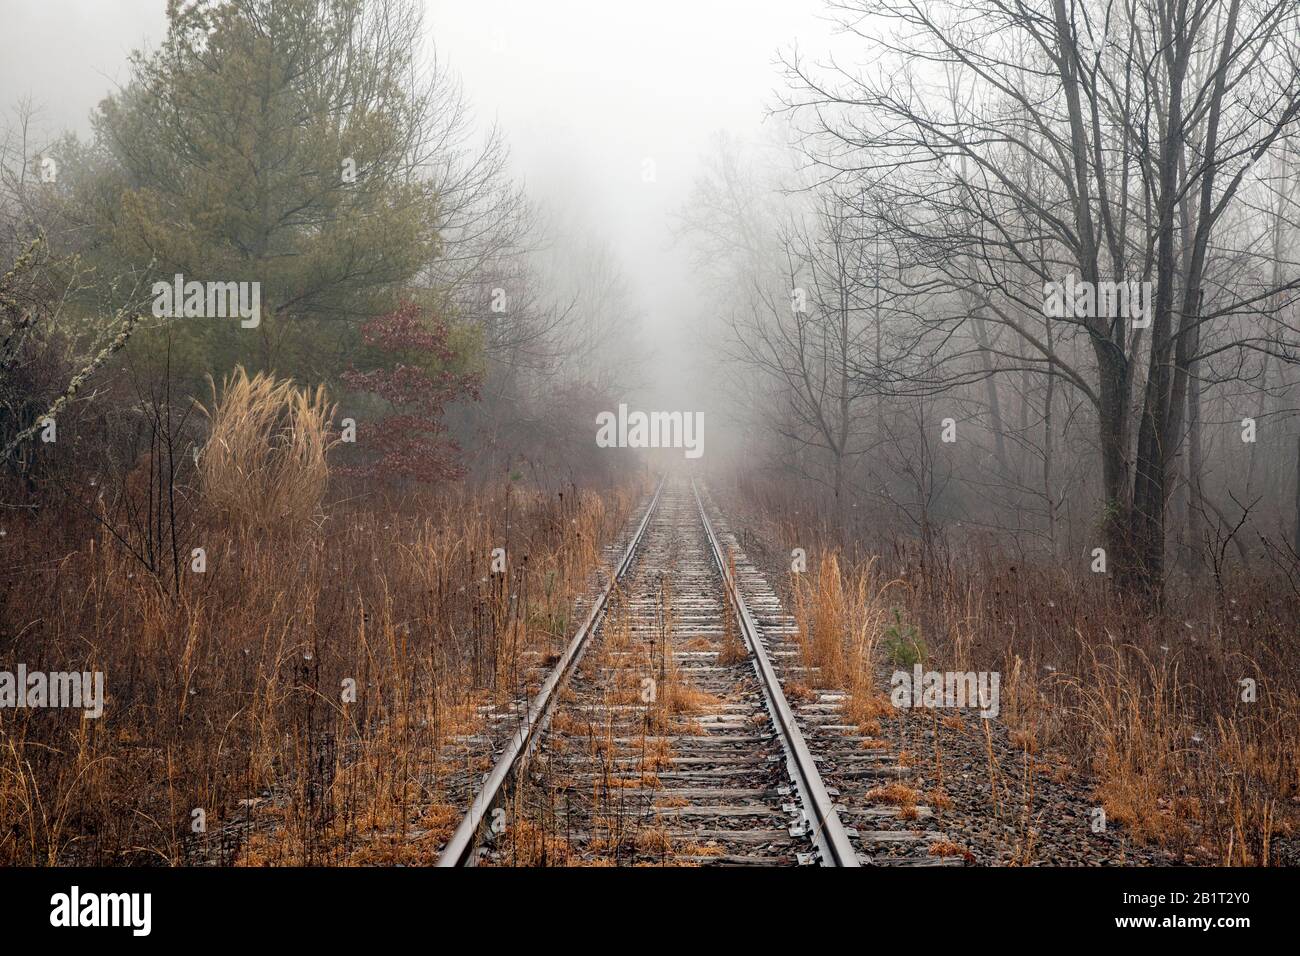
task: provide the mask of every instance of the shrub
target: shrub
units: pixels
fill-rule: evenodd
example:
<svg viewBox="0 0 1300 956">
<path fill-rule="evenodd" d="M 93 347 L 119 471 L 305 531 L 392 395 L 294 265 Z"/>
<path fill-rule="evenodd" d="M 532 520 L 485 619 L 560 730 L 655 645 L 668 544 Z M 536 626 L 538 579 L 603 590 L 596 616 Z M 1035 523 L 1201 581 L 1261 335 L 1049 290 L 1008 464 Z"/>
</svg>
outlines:
<svg viewBox="0 0 1300 956">
<path fill-rule="evenodd" d="M 242 524 L 268 528 L 282 524 L 297 526 L 319 518 L 328 475 L 326 453 L 334 443 L 328 435 L 334 408 L 327 403 L 323 386 L 313 391 L 263 373 L 251 377 L 239 366 L 222 384 L 220 396 L 212 379 L 213 409 L 204 409 L 211 422 L 211 434 L 197 461 L 201 487 L 206 502 Z"/>
<path fill-rule="evenodd" d="M 903 621 L 901 610 L 896 607 L 892 609 L 893 621 L 884 629 L 883 640 L 884 648 L 887 659 L 896 666 L 912 666 L 925 660 L 928 656 L 928 650 L 916 626 Z"/>
</svg>

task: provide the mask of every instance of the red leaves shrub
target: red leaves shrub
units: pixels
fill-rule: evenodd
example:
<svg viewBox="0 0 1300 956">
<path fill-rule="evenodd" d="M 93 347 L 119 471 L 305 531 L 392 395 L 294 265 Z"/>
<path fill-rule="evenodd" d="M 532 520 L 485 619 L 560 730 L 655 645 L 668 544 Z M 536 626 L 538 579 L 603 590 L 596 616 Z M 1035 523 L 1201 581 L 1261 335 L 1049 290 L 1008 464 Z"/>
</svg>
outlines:
<svg viewBox="0 0 1300 956">
<path fill-rule="evenodd" d="M 450 331 L 446 323 L 426 316 L 420 306 L 407 302 L 389 314 L 372 319 L 362 327 L 363 342 L 373 350 L 392 359 L 391 364 L 368 371 L 350 369 L 343 374 L 343 382 L 353 390 L 374 395 L 393 409 L 393 414 L 373 421 L 357 421 L 357 453 L 360 463 L 340 469 L 343 474 L 371 481 L 410 480 L 432 482 L 458 477 L 462 473 L 458 444 L 447 435 L 442 420 L 446 405 L 462 397 L 478 398 L 480 375 L 453 369 L 457 355 L 450 342 Z"/>
</svg>

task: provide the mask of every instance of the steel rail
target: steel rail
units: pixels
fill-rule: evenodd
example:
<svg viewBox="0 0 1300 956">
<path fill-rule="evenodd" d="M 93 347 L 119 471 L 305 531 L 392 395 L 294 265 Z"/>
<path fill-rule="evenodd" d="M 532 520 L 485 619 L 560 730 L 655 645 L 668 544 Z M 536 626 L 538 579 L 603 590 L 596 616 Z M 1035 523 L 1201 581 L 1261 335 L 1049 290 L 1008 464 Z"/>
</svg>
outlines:
<svg viewBox="0 0 1300 956">
<path fill-rule="evenodd" d="M 709 520 L 696 481 L 692 478 L 691 485 L 709 543 L 745 641 L 751 653 L 774 724 L 780 734 L 791 776 L 799 792 L 803 818 L 816 847 L 823 866 L 859 867 L 860 861 L 824 784 L 760 638 L 757 625 L 744 601 L 724 555 L 722 545 Z"/>
<path fill-rule="evenodd" d="M 530 755 L 550 720 L 559 689 L 581 658 L 589 638 L 598 626 L 614 588 L 630 567 L 659 501 L 666 479 L 666 474 L 660 480 L 645 513 L 614 572 L 594 603 L 585 621 L 567 646 L 562 656 L 538 690 L 523 721 L 515 731 L 435 864 L 439 867 L 473 866 L 477 861 L 476 848 L 481 827 L 501 795 L 518 762 Z"/>
</svg>

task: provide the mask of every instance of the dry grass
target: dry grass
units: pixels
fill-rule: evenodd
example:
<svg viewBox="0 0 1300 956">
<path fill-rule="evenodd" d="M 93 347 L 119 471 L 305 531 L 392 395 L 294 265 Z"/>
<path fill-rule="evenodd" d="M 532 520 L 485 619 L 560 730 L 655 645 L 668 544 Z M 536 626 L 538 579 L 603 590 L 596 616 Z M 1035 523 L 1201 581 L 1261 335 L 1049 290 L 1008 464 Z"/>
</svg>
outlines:
<svg viewBox="0 0 1300 956">
<path fill-rule="evenodd" d="M 521 819 L 508 829 L 504 852 L 505 858 L 511 865 L 532 867 L 576 865 L 579 861 L 572 847 L 564 838 L 545 831 L 527 819 Z"/>
<path fill-rule="evenodd" d="M 328 476 L 326 454 L 335 443 L 330 437 L 330 425 L 335 409 L 327 402 L 323 386 L 312 391 L 262 373 L 250 377 L 241 366 L 224 379 L 219 393 L 211 378 L 212 407 L 203 409 L 210 421 L 210 435 L 197 460 L 202 495 L 209 506 L 237 521 L 263 528 L 295 527 L 319 519 Z"/>
<path fill-rule="evenodd" d="M 865 794 L 866 799 L 873 802 L 893 805 L 901 807 L 915 807 L 921 795 L 916 790 L 897 781 L 893 781 L 885 785 L 872 788 Z"/>
<path fill-rule="evenodd" d="M 1058 564 L 1009 559 L 981 541 L 962 551 L 925 550 L 912 541 L 848 542 L 834 528 L 809 527 L 808 508 L 749 488 L 744 496 L 778 515 L 768 541 L 824 542 L 816 569 L 792 584 L 791 602 L 800 624 L 805 662 L 820 669 L 823 686 L 837 679 L 849 690 L 863 736 L 878 737 L 884 708 L 870 683 L 872 657 L 884 667 L 893 632 L 925 637 L 921 646 L 935 668 L 1000 672 L 1001 715 L 1012 743 L 1055 781 L 1086 777 L 1110 820 L 1140 840 L 1154 841 L 1191 860 L 1229 865 L 1265 865 L 1274 861 L 1273 842 L 1300 830 L 1300 594 L 1279 574 L 1242 573 L 1226 577 L 1222 594 L 1194 581 L 1172 583 L 1165 611 L 1155 613 L 1111 587 L 1103 578 Z M 988 740 L 990 786 L 997 804 L 1014 802 Z M 1258 690 L 1255 702 L 1243 700 L 1243 678 Z M 955 717 L 942 722 L 956 731 Z"/>
<path fill-rule="evenodd" d="M 875 671 L 878 664 L 880 639 L 886 633 L 890 612 L 887 595 L 899 586 L 897 581 L 877 582 L 872 563 L 849 569 L 842 568 L 838 553 L 831 552 L 822 556 L 813 572 L 795 578 L 792 590 L 793 614 L 799 626 L 798 638 L 805 667 L 816 674 L 818 688 L 843 690 L 848 696 L 843 708 L 847 720 L 857 723 L 863 736 L 877 736 L 880 732 L 879 717 L 894 713 L 891 703 L 877 688 Z M 793 691 L 813 693 L 814 689 L 800 683 Z"/>
<path fill-rule="evenodd" d="M 928 850 L 929 855 L 940 857 L 966 857 L 971 855 L 966 848 L 954 842 L 947 840 L 937 840 L 930 843 Z"/>
<path fill-rule="evenodd" d="M 933 788 L 925 794 L 925 803 L 935 810 L 941 812 L 953 809 L 953 801 L 943 789 L 939 788 Z"/>
<path fill-rule="evenodd" d="M 576 599 L 589 590 L 602 545 L 621 530 L 641 490 L 547 493 L 504 484 L 475 491 L 455 485 L 396 498 L 352 496 L 346 487 L 332 504 L 321 500 L 327 407 L 322 395 L 239 373 L 225 384 L 212 415 L 213 435 L 199 461 L 201 492 L 191 538 L 208 553 L 205 573 L 190 573 L 175 594 L 106 533 L 78 520 L 78 512 L 47 510 L 7 522 L 7 564 L 0 583 L 0 657 L 35 669 L 104 671 L 108 699 L 103 718 L 85 720 L 78 711 L 0 710 L 0 864 L 319 864 L 428 862 L 468 796 L 462 785 L 491 763 L 491 752 L 473 738 L 487 725 L 487 708 L 517 702 L 572 628 Z M 488 563 L 493 547 L 507 548 L 508 572 L 492 576 Z"/>
<path fill-rule="evenodd" d="M 723 614 L 723 635 L 717 654 L 717 665 L 725 667 L 748 659 L 748 651 L 741 639 L 738 627 L 733 613 L 728 612 Z"/>
</svg>

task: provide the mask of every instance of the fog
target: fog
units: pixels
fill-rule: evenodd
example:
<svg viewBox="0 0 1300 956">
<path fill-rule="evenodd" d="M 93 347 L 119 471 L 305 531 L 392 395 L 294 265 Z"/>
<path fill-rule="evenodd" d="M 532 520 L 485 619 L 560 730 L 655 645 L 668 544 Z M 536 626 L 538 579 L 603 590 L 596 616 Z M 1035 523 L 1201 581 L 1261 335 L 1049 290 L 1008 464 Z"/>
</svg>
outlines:
<svg viewBox="0 0 1300 956">
<path fill-rule="evenodd" d="M 653 865 L 1271 863 L 1300 859 L 1300 47 L 1300 4 L 1239 0 L 347 0 L 3 0 L 0 29 L 0 871 L 7 863 Z M 69 697 L 46 708 L 47 675 L 108 675 L 85 716 Z"/>
<path fill-rule="evenodd" d="M 725 132 L 745 142 L 759 139 L 779 81 L 777 54 L 796 41 L 815 41 L 831 32 L 819 0 L 763 0 L 756 2 L 671 0 L 653 5 L 582 0 L 536 3 L 525 0 L 491 0 L 481 3 L 430 3 L 429 18 L 439 50 L 464 80 L 485 117 L 496 117 L 508 135 L 516 165 L 531 193 L 593 235 L 608 240 L 630 279 L 654 354 L 647 402 L 662 408 L 696 408 L 705 399 L 698 388 L 705 371 L 693 362 L 692 335 L 705 305 L 686 253 L 674 240 L 672 214 L 684 204 L 715 134 Z"/>
<path fill-rule="evenodd" d="M 632 397 L 663 408 L 697 408 L 707 399 L 698 386 L 707 373 L 699 363 L 693 335 L 706 308 L 687 254 L 673 237 L 673 216 L 682 206 L 717 133 L 745 142 L 761 139 L 779 82 L 778 53 L 798 43 L 820 48 L 832 33 L 820 0 L 671 0 L 649 4 L 572 0 L 538 3 L 527 0 L 426 1 L 427 49 L 460 77 L 481 124 L 499 123 L 511 151 L 511 170 L 548 216 L 570 232 L 607 244 L 628 279 L 652 350 L 643 373 L 644 394 Z M 39 129 L 51 135 L 64 128 L 88 135 L 90 113 L 105 94 L 128 80 L 127 58 L 134 49 L 154 47 L 166 29 L 162 0 L 52 0 L 16 4 L 0 40 L 0 85 L 6 110 L 27 95 L 39 111 Z"/>
<path fill-rule="evenodd" d="M 417 287 L 481 343 L 482 402 L 450 402 L 447 428 L 479 475 L 529 462 L 543 471 L 574 467 L 574 452 L 592 453 L 592 415 L 620 404 L 703 413 L 710 467 L 740 462 L 827 496 L 839 521 L 852 512 L 924 535 L 972 522 L 1057 554 L 1092 544 L 1098 509 L 1131 513 L 1134 535 L 1162 541 L 1167 504 L 1188 566 L 1228 541 L 1246 559 L 1238 528 L 1294 523 L 1293 399 L 1296 188 L 1294 11 L 1269 10 L 1241 43 L 1242 55 L 1273 58 L 1278 69 L 1247 74 L 1259 88 L 1215 90 L 1212 51 L 1197 22 L 1187 40 L 1201 99 L 1228 97 L 1212 135 L 1204 111 L 1194 138 L 1227 144 L 1220 165 L 1189 164 L 1159 223 L 1152 219 L 1160 125 L 1160 89 L 1145 89 L 1151 129 L 1135 131 L 1114 118 L 1132 109 L 1103 89 L 1089 92 L 1112 125 L 1075 131 L 1065 104 L 1072 77 L 1046 72 L 1031 18 L 988 3 L 983 15 L 1004 28 L 971 33 L 979 18 L 959 4 L 885 5 L 866 0 L 682 0 L 643 5 L 590 0 L 374 3 L 281 8 L 356 17 L 357 42 L 392 52 L 391 36 L 367 34 L 372 18 L 421 11 L 424 22 L 402 34 L 397 68 L 418 112 L 468 110 L 464 138 L 450 149 L 419 120 L 400 117 L 410 141 L 390 156 L 395 197 L 412 175 L 437 195 L 428 205 L 439 239 L 423 250 L 364 237 L 355 207 L 322 211 L 366 255 L 415 257 L 353 300 L 334 296 L 298 313 L 302 354 L 286 357 L 248 338 L 223 344 L 220 358 L 324 383 L 344 398 L 361 322 Z M 89 141 L 91 111 L 139 77 L 127 59 L 133 50 L 156 50 L 167 34 L 163 2 L 11 3 L 0 49 L 11 207 L 63 224 L 67 251 L 120 247 L 104 266 L 140 270 L 171 227 L 208 223 L 242 202 L 249 181 L 234 176 L 217 207 L 188 209 L 188 172 L 147 182 L 194 143 L 189 129 L 152 154 L 139 129 L 169 142 L 173 131 L 157 107 L 119 114 L 97 171 L 84 170 L 61 190 L 31 191 L 30 159 L 66 129 Z M 1047 311 L 1040 290 L 1074 275 L 1134 281 L 1138 262 L 1167 276 L 1152 328 L 1186 317 L 1176 333 L 1098 325 L 1123 319 Z M 88 230 L 77 218 L 78 189 L 124 194 L 115 176 L 136 177 L 174 206 L 119 233 L 116 215 Z M 1067 156 L 1086 156 L 1089 136 L 1133 167 L 1078 170 L 1097 181 L 1095 202 L 1076 203 Z M 496 137 L 483 194 L 432 170 Z M 1117 71 L 1132 69 L 1124 43 L 1070 33 L 1053 40 Z M 281 151 L 303 179 L 323 173 L 315 158 L 296 155 L 306 121 L 264 149 Z M 460 92 L 424 100 L 403 56 L 410 51 L 419 73 L 454 77 Z M 467 243 L 455 224 L 498 217 L 528 227 Z M 348 342 L 307 328 L 325 315 L 358 319 Z M 199 267 L 209 267 L 245 237 L 221 235 Z M 25 143 L 13 142 L 21 101 L 36 109 Z M 1080 235 L 1096 235 L 1104 223 L 1107 248 L 1079 251 Z M 507 289 L 522 303 L 504 320 L 494 301 Z M 1259 438 L 1232 439 L 1246 416 L 1260 421 Z M 352 106 L 330 104 L 341 142 Z M 1173 303 L 1183 295 L 1205 296 L 1206 315 Z M 1191 200 L 1201 190 L 1210 204 L 1203 227 Z M 216 145 L 247 161 L 239 135 Z M 313 294 L 287 280 L 281 302 Z M 256 21 L 276 6 L 237 8 Z M 298 254 L 310 228 L 284 240 Z M 12 229 L 17 256 L 26 226 Z"/>
</svg>

